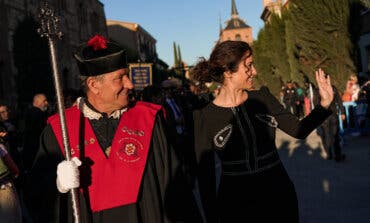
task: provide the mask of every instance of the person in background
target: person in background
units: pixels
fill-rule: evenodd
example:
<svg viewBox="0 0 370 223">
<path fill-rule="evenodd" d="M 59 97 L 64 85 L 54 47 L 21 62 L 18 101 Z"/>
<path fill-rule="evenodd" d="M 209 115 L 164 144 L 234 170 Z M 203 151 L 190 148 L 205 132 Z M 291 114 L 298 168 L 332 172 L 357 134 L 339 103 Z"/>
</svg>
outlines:
<svg viewBox="0 0 370 223">
<path fill-rule="evenodd" d="M 321 69 L 315 72 L 321 98 L 320 102 L 310 114 L 301 120 L 284 108 L 265 86 L 259 90 L 254 90 L 254 79 L 257 74 L 253 61 L 252 48 L 244 41 L 225 41 L 215 46 L 208 60 L 203 58 L 195 65 L 194 79 L 203 82 L 215 81 L 221 84 L 220 91 L 213 101 L 202 109 L 194 112 L 194 142 L 197 164 L 197 176 L 203 208 L 208 223 L 239 222 L 287 222 L 291 223 L 299 221 L 298 204 L 295 188 L 284 167 L 279 157 L 275 143 L 275 131 L 277 127 L 295 138 L 304 139 L 331 114 L 330 105 L 333 99 L 333 91 L 329 79 Z"/>
<path fill-rule="evenodd" d="M 287 81 L 286 87 L 284 91 L 284 103 L 286 107 L 286 109 L 292 113 L 292 114 L 297 115 L 297 110 L 298 96 L 296 90 L 292 82 L 293 81 Z"/>
<path fill-rule="evenodd" d="M 22 223 L 21 208 L 20 203 L 13 180 L 19 176 L 19 171 L 17 166 L 9 154 L 7 149 L 5 145 L 5 140 L 7 133 L 4 125 L 0 122 L 0 219 L 1 223 Z"/>
<path fill-rule="evenodd" d="M 334 98 L 333 102 L 330 106 L 333 113 L 324 121 L 320 127 L 322 131 L 318 131 L 321 137 L 322 141 L 326 154 L 326 160 L 332 160 L 334 154 L 334 161 L 339 162 L 344 161 L 346 157 L 342 152 L 341 138 L 339 132 L 340 130 L 339 125 L 339 121 L 338 117 L 345 121 L 345 112 L 340 94 L 336 87 L 332 85 L 334 93 Z"/>
<path fill-rule="evenodd" d="M 20 140 L 19 133 L 13 119 L 11 119 L 11 113 L 8 106 L 5 104 L 0 104 L 0 122 L 2 122 L 7 132 L 8 149 L 11 157 L 12 157 L 16 164 L 17 164 L 18 168 L 22 168 L 21 155 L 18 149 Z"/>
<path fill-rule="evenodd" d="M 346 88 L 342 96 L 342 101 L 344 102 L 355 101 L 359 98 L 358 97 L 360 91 L 360 88 L 358 83 L 358 79 L 356 75 L 354 74 L 353 74 L 349 76 L 349 77 L 346 84 Z"/>
<path fill-rule="evenodd" d="M 44 129 L 47 123 L 47 116 L 48 102 L 45 94 L 40 93 L 34 95 L 33 99 L 32 106 L 26 113 L 24 121 L 23 142 L 22 153 L 23 167 L 26 174 L 30 171 L 38 149 L 39 147 L 39 138 L 43 129 Z"/>
<path fill-rule="evenodd" d="M 294 81 L 293 84 L 294 88 L 296 89 L 297 99 L 296 103 L 297 113 L 297 117 L 299 118 L 303 118 L 304 116 L 304 97 L 305 97 L 303 89 L 302 89 L 298 83 Z"/>
</svg>

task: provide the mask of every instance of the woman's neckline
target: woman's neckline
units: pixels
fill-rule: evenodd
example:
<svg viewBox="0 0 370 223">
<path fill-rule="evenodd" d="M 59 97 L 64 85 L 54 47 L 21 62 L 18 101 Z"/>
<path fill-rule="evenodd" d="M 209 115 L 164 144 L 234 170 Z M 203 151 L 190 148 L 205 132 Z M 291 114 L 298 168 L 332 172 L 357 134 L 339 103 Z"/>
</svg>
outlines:
<svg viewBox="0 0 370 223">
<path fill-rule="evenodd" d="M 210 104 L 214 105 L 213 106 L 218 108 L 229 109 L 233 108 L 238 107 L 246 103 L 250 97 L 250 93 L 249 91 L 245 91 L 247 92 L 247 97 L 240 103 L 236 105 L 229 106 L 219 105 L 214 103 L 214 99 L 213 102 L 212 100 Z"/>
</svg>

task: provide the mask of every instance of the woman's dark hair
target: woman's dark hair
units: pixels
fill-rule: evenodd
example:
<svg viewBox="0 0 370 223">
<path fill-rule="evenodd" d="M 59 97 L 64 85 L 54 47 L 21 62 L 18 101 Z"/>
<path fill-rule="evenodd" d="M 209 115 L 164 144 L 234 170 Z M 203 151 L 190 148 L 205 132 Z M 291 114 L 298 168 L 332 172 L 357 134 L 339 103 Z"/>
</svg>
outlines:
<svg viewBox="0 0 370 223">
<path fill-rule="evenodd" d="M 214 81 L 219 83 L 223 83 L 224 79 L 223 73 L 226 71 L 236 72 L 238 68 L 239 63 L 243 60 L 247 58 L 252 55 L 252 50 L 248 43 L 241 41 L 224 41 L 216 45 L 213 50 L 208 61 L 204 58 L 201 58 L 195 66 L 192 71 L 192 78 L 201 82 L 209 82 Z"/>
</svg>

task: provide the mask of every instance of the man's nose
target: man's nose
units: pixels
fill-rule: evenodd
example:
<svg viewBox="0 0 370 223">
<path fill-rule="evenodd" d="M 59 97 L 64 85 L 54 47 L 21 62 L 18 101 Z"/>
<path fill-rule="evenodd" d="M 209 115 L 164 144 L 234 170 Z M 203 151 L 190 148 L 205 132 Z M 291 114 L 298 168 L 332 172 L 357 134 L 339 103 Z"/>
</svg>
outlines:
<svg viewBox="0 0 370 223">
<path fill-rule="evenodd" d="M 129 78 L 125 76 L 122 81 L 123 81 L 123 87 L 126 89 L 133 89 L 134 87 L 133 83 L 132 82 Z"/>
</svg>

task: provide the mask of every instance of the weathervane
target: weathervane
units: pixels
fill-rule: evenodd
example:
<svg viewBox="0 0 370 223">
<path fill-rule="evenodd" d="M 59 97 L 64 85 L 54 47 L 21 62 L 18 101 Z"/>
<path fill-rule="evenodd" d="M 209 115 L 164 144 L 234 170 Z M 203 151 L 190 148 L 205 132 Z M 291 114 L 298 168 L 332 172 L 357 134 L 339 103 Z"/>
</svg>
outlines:
<svg viewBox="0 0 370 223">
<path fill-rule="evenodd" d="M 56 48 L 55 47 L 55 40 L 61 39 L 63 33 L 59 29 L 59 18 L 55 14 L 53 9 L 49 6 L 48 2 L 44 2 L 43 6 L 40 9 L 39 16 L 40 26 L 37 30 L 41 37 L 46 37 L 48 40 L 49 49 L 52 67 L 54 80 L 54 84 L 56 93 L 58 109 L 59 116 L 61 124 L 63 143 L 65 154 L 66 160 L 71 160 L 71 152 L 67 130 L 64 106 L 64 99 L 60 82 L 60 77 L 58 69 Z M 74 219 L 75 223 L 80 223 L 80 212 L 78 202 L 77 200 L 78 196 L 77 197 L 78 189 L 71 189 L 72 204 Z"/>
</svg>

